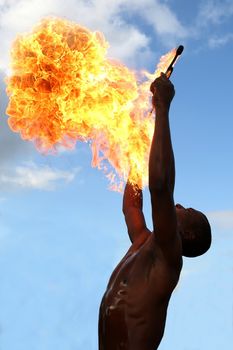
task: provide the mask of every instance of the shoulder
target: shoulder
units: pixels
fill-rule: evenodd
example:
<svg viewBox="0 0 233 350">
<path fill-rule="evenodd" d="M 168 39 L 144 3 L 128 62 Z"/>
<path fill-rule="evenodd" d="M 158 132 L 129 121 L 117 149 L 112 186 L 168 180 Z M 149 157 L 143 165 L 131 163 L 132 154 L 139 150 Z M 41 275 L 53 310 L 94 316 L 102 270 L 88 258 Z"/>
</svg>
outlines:
<svg viewBox="0 0 233 350">
<path fill-rule="evenodd" d="M 148 228 L 144 228 L 140 233 L 131 246 L 130 250 L 136 251 L 137 250 L 142 247 L 147 240 L 151 237 L 152 233 Z"/>
</svg>

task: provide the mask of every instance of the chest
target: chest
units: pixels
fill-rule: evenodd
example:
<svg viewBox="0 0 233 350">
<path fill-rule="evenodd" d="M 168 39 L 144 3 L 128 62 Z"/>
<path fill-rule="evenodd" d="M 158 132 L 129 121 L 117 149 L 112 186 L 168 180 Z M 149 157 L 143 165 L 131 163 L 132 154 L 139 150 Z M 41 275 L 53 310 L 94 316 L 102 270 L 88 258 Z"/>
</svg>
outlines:
<svg viewBox="0 0 233 350">
<path fill-rule="evenodd" d="M 145 246 L 135 251 L 129 251 L 116 268 L 110 278 L 106 293 L 106 298 L 111 299 L 116 297 L 123 302 L 138 304 L 136 303 L 144 303 L 148 302 L 150 304 L 157 301 L 165 300 L 169 298 L 178 281 L 178 275 L 171 269 L 167 265 L 159 256 L 159 252 L 155 249 L 151 249 L 150 246 Z"/>
</svg>

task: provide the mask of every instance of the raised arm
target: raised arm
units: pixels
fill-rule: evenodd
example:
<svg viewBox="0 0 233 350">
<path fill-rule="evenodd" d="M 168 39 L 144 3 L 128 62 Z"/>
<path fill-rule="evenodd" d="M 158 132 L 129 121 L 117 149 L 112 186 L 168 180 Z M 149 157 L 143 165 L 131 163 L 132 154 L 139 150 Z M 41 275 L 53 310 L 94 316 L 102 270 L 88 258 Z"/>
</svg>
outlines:
<svg viewBox="0 0 233 350">
<path fill-rule="evenodd" d="M 169 111 L 170 105 L 175 93 L 174 88 L 172 84 L 165 74 L 163 74 L 151 84 L 151 90 L 153 94 L 153 103 L 156 109 L 156 120 L 154 133 L 150 152 L 149 167 L 149 188 L 151 196 L 152 208 L 152 215 L 155 237 L 155 239 L 168 257 L 180 251 L 180 241 L 177 232 L 176 210 L 175 212 L 173 195 L 175 179 L 175 171 L 174 158 L 171 139 L 169 121 Z"/>
<path fill-rule="evenodd" d="M 125 187 L 123 201 L 123 212 L 124 214 L 129 236 L 132 243 L 140 237 L 144 236 L 150 232 L 147 228 L 144 216 L 142 209 L 143 209 L 143 199 L 142 190 L 138 186 L 134 186 L 128 181 Z"/>
</svg>

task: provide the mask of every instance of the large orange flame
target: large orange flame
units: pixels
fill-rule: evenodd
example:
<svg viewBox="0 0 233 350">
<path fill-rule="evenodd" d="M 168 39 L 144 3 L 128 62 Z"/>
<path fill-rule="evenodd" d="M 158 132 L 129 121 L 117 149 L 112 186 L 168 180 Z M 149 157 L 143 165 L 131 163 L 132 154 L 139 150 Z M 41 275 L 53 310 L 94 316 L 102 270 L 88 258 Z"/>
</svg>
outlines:
<svg viewBox="0 0 233 350">
<path fill-rule="evenodd" d="M 32 33 L 18 36 L 12 48 L 11 55 L 11 67 L 12 73 L 7 79 L 7 91 L 10 101 L 7 109 L 9 127 L 15 132 L 19 132 L 24 140 L 33 140 L 38 150 L 46 153 L 55 151 L 58 145 L 68 148 L 73 148 L 77 140 L 90 142 L 93 156 L 92 165 L 104 171 L 110 182 L 110 189 L 121 191 L 130 171 L 130 181 L 141 186 L 146 186 L 148 179 L 148 161 L 149 151 L 154 125 L 154 117 L 148 112 L 151 108 L 149 87 L 151 83 L 161 72 L 166 70 L 174 55 L 174 50 L 162 57 L 155 74 L 144 72 L 139 78 L 145 82 L 138 82 L 139 75 L 122 64 L 106 58 L 108 45 L 103 36 L 98 32 L 91 32 L 87 29 L 69 21 L 56 18 L 48 18 L 41 21 L 34 29 Z"/>
</svg>

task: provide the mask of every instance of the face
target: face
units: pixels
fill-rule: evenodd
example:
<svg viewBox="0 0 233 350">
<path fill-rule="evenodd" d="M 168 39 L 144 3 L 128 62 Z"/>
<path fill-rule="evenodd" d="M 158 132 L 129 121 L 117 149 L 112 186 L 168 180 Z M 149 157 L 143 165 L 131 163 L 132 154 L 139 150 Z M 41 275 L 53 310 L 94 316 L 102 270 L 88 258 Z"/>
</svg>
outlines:
<svg viewBox="0 0 233 350">
<path fill-rule="evenodd" d="M 184 208 L 182 205 L 178 204 L 174 207 L 176 207 L 177 221 L 179 233 L 182 240 L 183 255 L 187 257 L 195 257 L 203 254 L 209 249 L 211 242 L 211 229 L 207 219 L 203 213 L 192 208 Z"/>
<path fill-rule="evenodd" d="M 178 223 L 178 225 L 180 228 L 181 229 L 185 228 L 186 229 L 191 228 L 197 220 L 199 220 L 201 214 L 202 213 L 192 208 L 185 208 L 181 205 L 180 204 L 176 204 L 176 211 Z"/>
</svg>

